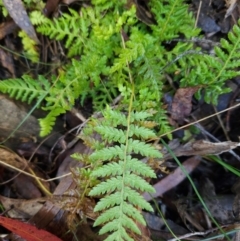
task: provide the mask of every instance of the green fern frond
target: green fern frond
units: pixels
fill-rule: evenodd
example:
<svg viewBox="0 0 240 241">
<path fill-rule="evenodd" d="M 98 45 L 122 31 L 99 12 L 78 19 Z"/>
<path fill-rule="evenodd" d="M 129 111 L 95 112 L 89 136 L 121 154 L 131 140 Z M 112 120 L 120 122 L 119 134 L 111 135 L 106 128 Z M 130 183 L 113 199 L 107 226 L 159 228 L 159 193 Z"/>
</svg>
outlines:
<svg viewBox="0 0 240 241">
<path fill-rule="evenodd" d="M 158 24 L 151 26 L 154 31 L 154 35 L 158 37 L 160 41 L 166 41 L 171 40 L 178 37 L 182 34 L 188 39 L 199 35 L 200 30 L 194 27 L 195 21 L 192 15 L 188 10 L 188 6 L 181 0 L 169 0 L 167 5 L 164 1 L 152 0 L 150 2 L 151 9 L 155 16 L 156 20 Z M 157 27 L 161 25 L 161 28 Z M 176 28 L 173 26 L 179 26 Z"/>
<path fill-rule="evenodd" d="M 66 109 L 62 108 L 56 108 L 52 110 L 51 110 L 45 118 L 43 118 L 39 119 L 39 124 L 41 128 L 40 135 L 41 136 L 45 136 L 49 134 L 51 132 L 54 125 L 56 121 L 57 116 L 66 112 Z"/>
<path fill-rule="evenodd" d="M 80 16 L 75 10 L 69 8 L 70 14 L 64 13 L 62 17 L 54 20 L 54 22 L 44 20 L 37 28 L 37 31 L 52 38 L 59 40 L 66 39 L 66 43 L 65 44 L 66 48 L 69 48 L 69 56 L 74 56 L 72 55 L 80 54 L 84 45 L 87 40 L 91 23 L 90 19 L 94 19 L 93 8 L 82 8 Z"/>
<path fill-rule="evenodd" d="M 20 79 L 13 79 L 5 80 L 0 82 L 0 91 L 4 93 L 8 93 L 11 97 L 19 100 L 24 101 L 30 104 L 33 100 L 36 100 L 43 99 L 44 96 L 46 96 L 50 88 L 50 85 L 47 79 L 46 80 L 43 76 L 39 76 L 37 80 L 32 79 L 30 76 L 25 75 Z"/>
<path fill-rule="evenodd" d="M 43 15 L 41 11 L 33 11 L 30 13 L 30 17 L 29 15 L 32 24 L 35 25 L 46 24 L 51 21 L 46 17 Z"/>
<path fill-rule="evenodd" d="M 28 36 L 24 30 L 20 31 L 18 35 L 22 40 L 23 48 L 25 52 L 24 54 L 26 57 L 26 58 L 30 60 L 34 63 L 38 63 L 39 61 L 39 52 L 35 41 Z"/>
<path fill-rule="evenodd" d="M 206 89 L 206 93 L 204 97 L 206 102 L 212 102 L 215 104 L 217 103 L 217 99 L 219 95 L 224 93 L 229 92 L 229 88 L 224 87 L 224 83 L 228 80 L 237 76 L 240 74 L 240 72 L 235 69 L 240 66 L 239 54 L 240 50 L 239 44 L 240 42 L 240 20 L 237 25 L 235 25 L 232 31 L 228 35 L 229 40 L 221 40 L 221 45 L 214 48 L 215 52 L 215 55 L 211 55 L 203 54 L 196 56 L 189 62 L 188 67 L 190 69 L 189 73 L 183 77 L 181 81 L 183 86 L 195 86 L 197 82 L 199 86 L 200 84 Z M 198 90 L 198 98 L 201 98 L 201 90 Z M 185 64 L 188 63 L 185 59 Z"/>
<path fill-rule="evenodd" d="M 130 240 L 133 240 L 128 232 L 130 231 L 140 234 L 140 229 L 136 226 L 135 221 L 145 224 L 145 222 L 137 207 L 148 210 L 152 210 L 151 206 L 141 195 L 142 192 L 154 192 L 154 188 L 144 178 L 154 178 L 156 173 L 144 162 L 133 157 L 132 155 L 141 154 L 142 157 L 152 158 L 157 158 L 161 157 L 161 153 L 153 146 L 145 143 L 148 139 L 157 137 L 151 129 L 142 126 L 143 121 L 147 121 L 147 119 L 152 117 L 152 113 L 144 111 L 138 112 L 134 111 L 130 111 L 128 116 L 118 110 L 114 110 L 108 107 L 103 112 L 104 117 L 91 122 L 92 129 L 100 135 L 102 140 L 105 144 L 105 146 L 95 151 L 88 157 L 94 168 L 91 173 L 90 177 L 101 179 L 101 182 L 91 189 L 89 196 L 103 196 L 98 203 L 94 210 L 102 213 L 96 221 L 94 225 L 103 225 L 100 231 L 101 234 L 110 232 L 109 237 L 105 240 L 115 240 L 110 238 L 115 236 L 118 237 L 116 240 L 125 240 L 124 237 Z M 116 221 L 118 224 L 117 228 L 115 225 Z M 123 121 L 123 125 L 119 119 Z"/>
</svg>

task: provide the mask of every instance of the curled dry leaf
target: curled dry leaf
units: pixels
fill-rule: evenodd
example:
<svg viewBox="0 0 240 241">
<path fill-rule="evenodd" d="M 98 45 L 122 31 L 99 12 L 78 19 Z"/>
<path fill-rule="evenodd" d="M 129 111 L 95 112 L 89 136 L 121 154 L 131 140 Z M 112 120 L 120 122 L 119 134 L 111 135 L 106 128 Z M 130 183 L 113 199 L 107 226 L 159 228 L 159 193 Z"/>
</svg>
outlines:
<svg viewBox="0 0 240 241">
<path fill-rule="evenodd" d="M 16 23 L 14 21 L 10 20 L 11 21 L 5 22 L 0 24 L 0 40 L 4 38 L 6 37 L 4 36 L 8 36 L 7 35 L 12 33 L 18 29 L 18 27 Z"/>
<path fill-rule="evenodd" d="M 192 109 L 192 105 L 191 100 L 192 102 L 192 97 L 194 94 L 199 88 L 200 87 L 190 87 L 188 88 L 182 88 L 178 89 L 174 96 L 172 104 L 171 116 L 173 120 L 181 121 L 190 114 Z"/>
<path fill-rule="evenodd" d="M 236 142 L 228 141 L 224 142 L 214 143 L 203 140 L 197 140 L 199 141 L 189 142 L 183 145 L 175 145 L 174 148 L 171 148 L 176 157 L 183 156 L 189 156 L 198 155 L 202 156 L 211 155 L 218 155 L 222 153 L 227 152 L 239 146 L 240 146 L 240 143 Z M 165 154 L 164 157 L 165 161 L 166 160 L 173 157 L 170 153 L 166 153 L 166 150 L 164 149 Z"/>
<path fill-rule="evenodd" d="M 3 0 L 3 3 L 10 15 L 18 26 L 27 33 L 28 36 L 32 39 L 38 44 L 40 43 L 35 32 L 34 28 L 31 23 L 25 8 L 21 0 Z"/>
</svg>

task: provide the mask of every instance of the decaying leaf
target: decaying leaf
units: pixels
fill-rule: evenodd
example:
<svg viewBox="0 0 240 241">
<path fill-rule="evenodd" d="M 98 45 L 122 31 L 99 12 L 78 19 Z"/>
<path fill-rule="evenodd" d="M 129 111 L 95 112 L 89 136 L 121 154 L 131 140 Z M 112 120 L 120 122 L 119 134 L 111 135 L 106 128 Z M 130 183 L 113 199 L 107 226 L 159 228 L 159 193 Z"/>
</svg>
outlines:
<svg viewBox="0 0 240 241">
<path fill-rule="evenodd" d="M 5 210 L 9 210 L 8 213 L 9 217 L 14 218 L 20 219 L 24 219 L 32 217 L 34 215 L 42 208 L 43 204 L 45 201 L 43 198 L 30 200 L 16 199 L 8 198 L 0 195 L 0 200 Z"/>
<path fill-rule="evenodd" d="M 45 16 L 49 16 L 54 12 L 57 7 L 60 0 L 47 0 L 46 4 L 43 11 L 45 15 Z"/>
<path fill-rule="evenodd" d="M 22 159 L 22 158 L 13 152 L 10 151 L 4 148 L 0 148 L 0 165 L 4 165 L 6 167 L 11 169 L 11 166 L 15 167 L 19 169 L 24 169 L 26 166 L 25 162 Z"/>
<path fill-rule="evenodd" d="M 228 141 L 224 142 L 214 143 L 203 140 L 197 140 L 199 141 L 189 142 L 184 145 L 175 146 L 174 150 L 172 147 L 173 154 L 174 153 L 176 157 L 181 156 L 187 156 L 198 155 L 202 156 L 211 155 L 218 155 L 222 153 L 227 152 L 239 146 L 240 146 L 240 142 L 234 142 Z M 164 159 L 166 160 L 167 159 L 172 158 L 172 154 L 168 153 L 164 155 Z M 163 151 L 166 152 L 166 150 Z"/>
<path fill-rule="evenodd" d="M 54 235 L 44 230 L 39 229 L 32 225 L 27 223 L 24 223 L 20 221 L 9 218 L 4 217 L 0 216 L 0 225 L 4 226 L 4 227 L 25 239 L 30 241 L 61 241 L 61 239 L 60 239 Z"/>
<path fill-rule="evenodd" d="M 5 22 L 0 24 L 0 40 L 4 38 L 7 35 L 14 32 L 17 28 L 18 30 L 18 26 L 17 25 L 14 21 L 10 20 L 12 21 Z"/>
<path fill-rule="evenodd" d="M 221 224 L 224 224 L 234 222 L 234 218 L 232 210 L 227 210 L 220 202 L 216 194 L 214 184 L 207 178 L 206 178 L 202 180 L 202 184 L 200 190 L 201 195 L 210 212 L 216 220 L 218 222 Z"/>
<path fill-rule="evenodd" d="M 179 167 L 174 170 L 174 171 L 164 178 L 155 184 L 154 183 L 154 187 L 156 191 L 154 194 L 144 193 L 143 195 L 145 199 L 145 200 L 149 201 L 156 197 L 162 196 L 163 194 L 171 189 L 183 181 L 186 177 L 186 175 L 185 175 L 180 167 Z M 185 169 L 187 173 L 191 173 L 198 165 L 200 163 L 201 159 L 199 156 L 194 156 L 196 157 L 192 157 L 187 160 L 182 164 Z"/>
<path fill-rule="evenodd" d="M 187 206 L 188 208 L 187 200 L 183 198 L 181 198 L 174 202 L 174 203 L 176 206 L 178 212 L 181 218 L 188 229 L 193 232 L 192 226 L 194 226 L 197 230 L 202 231 L 205 229 L 198 223 L 198 220 L 194 220 L 188 213 Z"/>
<path fill-rule="evenodd" d="M 7 10 L 8 10 L 9 14 L 13 19 L 18 26 L 27 33 L 28 36 L 32 39 L 38 44 L 40 43 L 35 32 L 34 28 L 31 23 L 27 13 L 21 0 L 3 0 L 3 3 Z"/>
<path fill-rule="evenodd" d="M 7 69 L 13 78 L 17 77 L 16 76 L 15 73 L 15 69 L 12 57 L 10 54 L 11 53 L 8 53 L 2 49 L 0 49 L 0 61 L 2 66 Z"/>
<path fill-rule="evenodd" d="M 228 8 L 226 12 L 225 17 L 226 18 L 231 15 L 233 11 L 237 5 L 237 0 L 225 0 L 226 4 L 227 9 Z"/>
<path fill-rule="evenodd" d="M 190 87 L 188 88 L 182 88 L 178 89 L 174 96 L 173 100 L 172 105 L 171 115 L 172 119 L 176 120 L 181 121 L 190 114 L 192 109 L 192 105 L 191 100 L 192 102 L 192 97 L 194 94 L 199 88 L 200 87 Z"/>
</svg>

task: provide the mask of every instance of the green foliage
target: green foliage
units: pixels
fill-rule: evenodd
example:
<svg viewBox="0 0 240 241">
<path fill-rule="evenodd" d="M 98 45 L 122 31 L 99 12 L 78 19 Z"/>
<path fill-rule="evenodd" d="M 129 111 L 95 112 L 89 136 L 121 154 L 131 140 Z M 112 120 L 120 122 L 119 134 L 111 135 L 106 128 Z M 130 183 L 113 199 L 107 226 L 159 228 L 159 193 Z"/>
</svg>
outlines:
<svg viewBox="0 0 240 241">
<path fill-rule="evenodd" d="M 1 92 L 6 93 L 8 93 L 10 97 L 13 97 L 22 101 L 24 101 L 30 104 L 33 100 L 39 100 L 44 98 L 47 94 L 50 88 L 50 86 L 49 81 L 42 76 L 38 75 L 38 80 L 34 80 L 29 76 L 25 75 L 20 79 L 11 79 L 4 81 L 0 82 L 0 86 Z"/>
<path fill-rule="evenodd" d="M 182 86 L 200 86 L 198 93 L 199 99 L 204 87 L 205 101 L 216 103 L 218 95 L 229 90 L 223 86 L 227 79 L 239 74 L 234 70 L 239 64 L 238 58 L 239 26 L 235 26 L 233 32 L 229 34 L 229 41 L 222 41 L 222 46 L 215 49 L 216 55 L 202 54 L 199 49 L 194 50 L 192 41 L 179 42 L 166 49 L 166 43 L 182 35 L 187 39 L 198 36 L 199 30 L 194 27 L 194 20 L 182 0 L 172 0 L 167 3 L 155 0 L 150 1 L 151 10 L 157 23 L 149 26 L 150 30 L 146 28 L 144 24 L 137 19 L 134 6 L 126 9 L 123 1 L 99 1 L 92 1 L 93 7 L 84 7 L 78 12 L 69 8 L 69 12 L 63 14 L 57 19 L 51 20 L 45 17 L 38 11 L 31 12 L 31 20 L 37 27 L 38 32 L 58 40 L 64 41 L 69 56 L 81 56 L 80 60 L 72 59 L 71 63 L 64 67 L 45 99 L 47 105 L 42 107 L 49 112 L 46 118 L 39 120 L 42 128 L 41 135 L 45 135 L 50 132 L 57 116 L 71 109 L 77 98 L 83 104 L 86 97 L 92 97 L 95 110 L 101 110 L 108 104 L 120 93 L 122 97 L 122 103 L 128 104 L 130 93 L 129 75 L 126 69 L 126 62 L 131 68 L 131 78 L 134 79 L 135 87 L 134 91 L 138 102 L 134 102 L 134 108 L 139 111 L 153 108 L 156 112 L 155 119 L 160 125 L 159 129 L 161 134 L 170 130 L 163 106 L 161 101 L 163 96 L 163 88 L 166 88 L 165 74 L 172 75 L 173 79 L 180 82 Z"/>
<path fill-rule="evenodd" d="M 38 50 L 36 46 L 36 42 L 33 40 L 32 40 L 23 30 L 19 32 L 19 37 L 23 38 L 22 39 L 22 41 L 23 47 L 26 52 L 24 54 L 25 57 L 30 60 L 34 63 L 38 63 L 39 61 L 39 54 Z"/>
<path fill-rule="evenodd" d="M 92 166 L 88 170 L 89 176 L 89 180 L 95 180 L 97 179 L 102 180 L 89 191 L 89 196 L 102 196 L 94 210 L 96 212 L 102 212 L 93 225 L 103 225 L 99 234 L 111 233 L 106 240 L 134 240 L 130 232 L 133 232 L 140 235 L 140 231 L 135 222 L 146 224 L 138 208 L 152 211 L 152 207 L 144 199 L 141 195 L 142 192 L 154 192 L 154 188 L 144 179 L 149 178 L 155 178 L 155 173 L 148 165 L 143 162 L 144 158 L 157 158 L 161 157 L 161 153 L 152 145 L 145 142 L 152 138 L 156 138 L 156 135 L 151 128 L 146 128 L 144 124 L 147 119 L 151 118 L 152 114 L 145 111 L 137 112 L 129 110 L 128 116 L 119 111 L 121 110 L 112 110 L 109 106 L 103 113 L 103 117 L 91 120 L 81 136 L 85 143 L 87 145 L 93 149 L 93 153 L 87 157 L 88 162 Z M 96 132 L 100 137 L 99 142 L 104 143 L 102 146 L 89 142 L 89 138 L 96 139 Z M 80 159 L 86 158 L 86 156 L 79 158 L 79 155 L 74 155 Z M 153 122 L 151 126 L 153 127 L 157 124 Z M 79 187 L 83 188 L 81 182 Z M 135 157 L 137 155 L 141 160 Z"/>
<path fill-rule="evenodd" d="M 162 101 L 165 90 L 169 88 L 166 82 L 166 75 L 170 76 L 182 86 L 199 86 L 198 98 L 202 97 L 203 93 L 206 101 L 216 103 L 219 95 L 229 90 L 223 86 L 226 80 L 240 74 L 235 69 L 240 66 L 239 57 L 240 21 L 228 36 L 229 40 L 221 40 L 221 46 L 215 48 L 215 55 L 209 55 L 196 48 L 190 40 L 195 37 L 199 37 L 199 30 L 194 27 L 194 20 L 183 0 L 172 0 L 168 1 L 150 0 L 150 7 L 155 19 L 156 24 L 146 25 L 137 19 L 135 6 L 127 7 L 125 1 L 91 0 L 91 6 L 82 7 L 77 11 L 70 8 L 57 19 L 51 20 L 45 17 L 38 10 L 30 13 L 32 23 L 37 26 L 37 32 L 64 43 L 70 62 L 59 70 L 59 76 L 52 76 L 49 80 L 39 75 L 37 80 L 29 76 L 24 76 L 20 79 L 12 79 L 0 82 L 0 91 L 7 93 L 12 97 L 29 103 L 44 99 L 41 108 L 48 112 L 47 116 L 40 120 L 41 132 L 42 136 L 49 134 L 58 116 L 71 109 L 77 100 L 83 103 L 86 97 L 92 98 L 95 111 L 102 111 L 103 117 L 96 119 L 92 119 L 84 129 L 81 138 L 93 151 L 91 155 L 75 154 L 74 157 L 85 163 L 88 168 L 74 171 L 81 196 L 79 203 L 84 200 L 84 196 L 99 196 L 100 200 L 94 210 L 101 213 L 94 225 L 102 225 L 101 233 L 111 233 L 106 240 L 133 240 L 133 233 L 140 235 L 140 231 L 135 222 L 146 224 L 138 209 L 152 210 L 151 206 L 142 198 L 141 193 L 155 191 L 145 179 L 156 177 L 152 169 L 141 160 L 161 157 L 160 152 L 149 142 L 157 137 L 153 129 L 162 134 L 171 131 Z M 102 107 L 112 104 L 112 100 L 121 93 L 121 101 L 115 109 L 107 108 L 104 112 Z M 180 37 L 189 41 L 184 42 L 172 40 Z M 26 41 L 26 45 L 31 52 L 33 48 Z M 26 5 L 34 2 L 26 0 Z"/>
</svg>

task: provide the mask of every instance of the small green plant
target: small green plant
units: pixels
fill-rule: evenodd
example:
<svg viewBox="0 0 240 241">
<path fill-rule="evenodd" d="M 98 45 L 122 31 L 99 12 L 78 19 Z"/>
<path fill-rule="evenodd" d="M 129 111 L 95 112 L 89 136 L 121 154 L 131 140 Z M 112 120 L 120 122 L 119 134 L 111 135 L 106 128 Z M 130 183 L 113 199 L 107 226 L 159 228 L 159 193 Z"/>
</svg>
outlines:
<svg viewBox="0 0 240 241">
<path fill-rule="evenodd" d="M 141 195 L 142 192 L 154 192 L 154 188 L 146 181 L 146 178 L 155 178 L 155 172 L 142 160 L 150 158 L 160 158 L 161 154 L 155 147 L 150 144 L 145 144 L 149 139 L 156 138 L 156 134 L 148 127 L 158 125 L 151 121 L 146 120 L 153 115 L 149 112 L 145 111 L 137 112 L 129 108 L 129 111 L 126 115 L 119 110 L 112 110 L 109 106 L 103 113 L 103 117 L 98 119 L 91 120 L 85 129 L 81 137 L 88 146 L 93 150 L 92 154 L 87 156 L 78 154 L 73 156 L 91 166 L 86 170 L 84 169 L 80 170 L 81 176 L 88 174 L 88 185 L 95 182 L 95 186 L 90 189 L 87 195 L 102 197 L 93 211 L 101 213 L 93 225 L 103 225 L 99 234 L 110 233 L 109 237 L 105 240 L 133 240 L 134 234 L 141 234 L 136 222 L 146 225 L 140 211 L 142 209 L 152 211 L 152 207 Z M 93 136 L 97 134 L 101 137 L 98 140 Z M 97 179 L 102 181 L 96 184 Z M 80 183 L 80 189 L 82 189 L 82 183 Z"/>
</svg>

